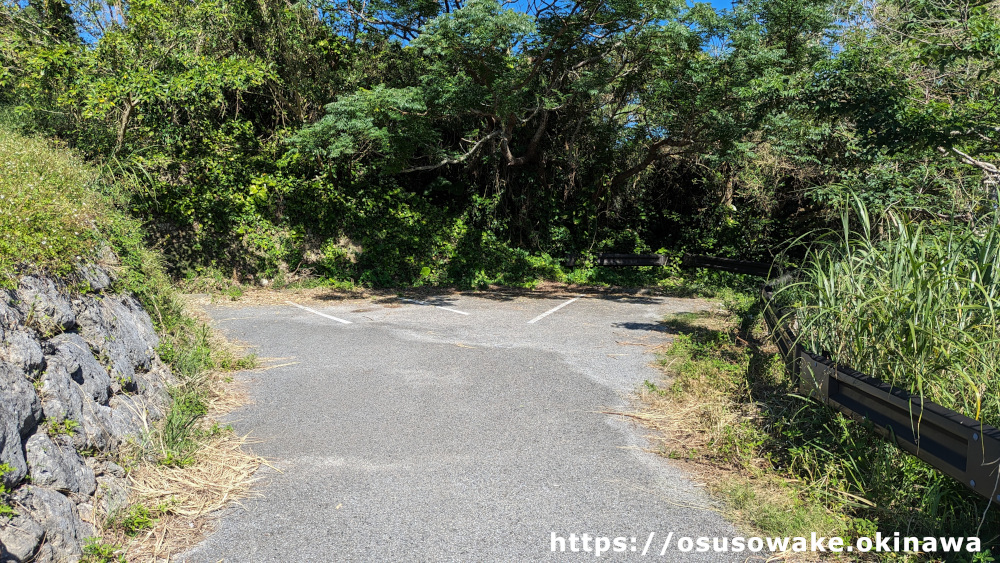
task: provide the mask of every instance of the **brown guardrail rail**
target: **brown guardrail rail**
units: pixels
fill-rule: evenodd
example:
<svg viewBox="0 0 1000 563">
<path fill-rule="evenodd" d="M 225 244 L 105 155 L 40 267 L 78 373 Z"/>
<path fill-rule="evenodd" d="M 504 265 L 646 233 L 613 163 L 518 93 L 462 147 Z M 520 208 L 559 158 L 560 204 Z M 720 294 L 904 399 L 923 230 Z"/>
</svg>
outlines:
<svg viewBox="0 0 1000 563">
<path fill-rule="evenodd" d="M 768 277 L 772 264 L 760 262 L 747 261 L 703 255 L 684 254 L 681 266 L 690 268 L 701 267 L 763 277 Z M 593 264 L 600 266 L 663 266 L 669 264 L 669 257 L 665 255 L 653 254 L 598 253 L 594 255 Z M 568 267 L 573 267 L 582 256 L 578 254 L 569 254 L 565 261 Z"/>
<path fill-rule="evenodd" d="M 773 309 L 773 280 L 762 287 L 761 297 L 765 300 L 764 314 L 765 322 L 791 373 L 799 379 L 799 393 L 825 404 L 857 420 L 870 423 L 876 432 L 943 473 L 956 479 L 975 492 L 1000 505 L 1000 430 L 890 385 L 878 379 L 838 364 L 828 358 L 805 349 L 799 342 L 788 316 Z M 771 264 L 700 255 L 684 255 L 682 262 L 683 267 L 714 269 L 769 278 L 775 269 Z M 602 266 L 659 266 L 667 264 L 667 257 L 662 255 L 596 254 L 595 263 Z M 570 256 L 566 262 L 572 267 L 578 257 Z"/>
<path fill-rule="evenodd" d="M 668 257 L 664 255 L 654 254 L 632 254 L 610 253 L 600 253 L 595 255 L 593 261 L 595 265 L 604 266 L 662 266 L 668 264 Z M 565 261 L 568 267 L 572 267 L 583 257 L 578 254 L 569 254 Z"/>
</svg>

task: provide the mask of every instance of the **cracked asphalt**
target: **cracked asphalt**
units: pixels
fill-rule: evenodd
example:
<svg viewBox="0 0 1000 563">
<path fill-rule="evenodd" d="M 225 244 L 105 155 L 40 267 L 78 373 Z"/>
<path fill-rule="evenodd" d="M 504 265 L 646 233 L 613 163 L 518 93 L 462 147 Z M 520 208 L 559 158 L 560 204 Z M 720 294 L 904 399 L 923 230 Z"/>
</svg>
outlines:
<svg viewBox="0 0 1000 563">
<path fill-rule="evenodd" d="M 261 468 L 261 495 L 223 512 L 214 535 L 179 559 L 194 562 L 241 561 L 525 561 L 594 559 L 594 552 L 552 552 L 552 533 L 568 540 L 570 534 L 627 538 L 624 552 L 608 551 L 599 560 L 744 561 L 740 554 L 659 552 L 666 536 L 739 536 L 699 485 L 666 460 L 646 452 L 648 441 L 629 419 L 601 412 L 627 409 L 628 396 L 645 380 L 657 380 L 651 350 L 671 338 L 659 322 L 665 314 L 701 310 L 710 305 L 700 300 L 632 295 L 601 295 L 549 294 L 474 293 L 421 298 L 310 302 L 262 306 L 208 305 L 213 322 L 228 336 L 251 345 L 274 368 L 243 372 L 251 402 L 231 416 L 235 429 L 259 440 L 253 451 L 272 460 L 274 468 Z M 641 553 L 651 533 L 656 533 L 645 558 Z"/>
</svg>

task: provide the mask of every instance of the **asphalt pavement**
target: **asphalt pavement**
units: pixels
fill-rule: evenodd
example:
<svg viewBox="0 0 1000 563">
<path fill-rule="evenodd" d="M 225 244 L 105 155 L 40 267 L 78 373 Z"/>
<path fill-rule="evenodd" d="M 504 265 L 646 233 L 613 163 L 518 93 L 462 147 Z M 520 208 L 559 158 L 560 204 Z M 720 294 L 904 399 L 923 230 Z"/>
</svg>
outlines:
<svg viewBox="0 0 1000 563">
<path fill-rule="evenodd" d="M 740 535 L 700 486 L 670 462 L 645 451 L 649 443 L 631 420 L 601 412 L 628 409 L 628 396 L 645 380 L 658 380 L 651 351 L 671 338 L 659 321 L 668 313 L 695 311 L 710 306 L 704 301 L 639 295 L 476 294 L 396 299 L 295 302 L 263 306 L 207 306 L 214 323 L 231 338 L 250 344 L 272 369 L 243 372 L 251 402 L 231 416 L 235 429 L 259 440 L 253 451 L 270 459 L 275 468 L 263 467 L 260 495 L 224 512 L 213 535 L 180 559 L 194 562 L 333 561 L 516 561 L 571 560 L 746 561 L 747 554 L 679 552 L 678 538 Z M 597 559 L 594 547 L 604 546 L 597 538 L 608 538 L 608 548 Z"/>
</svg>

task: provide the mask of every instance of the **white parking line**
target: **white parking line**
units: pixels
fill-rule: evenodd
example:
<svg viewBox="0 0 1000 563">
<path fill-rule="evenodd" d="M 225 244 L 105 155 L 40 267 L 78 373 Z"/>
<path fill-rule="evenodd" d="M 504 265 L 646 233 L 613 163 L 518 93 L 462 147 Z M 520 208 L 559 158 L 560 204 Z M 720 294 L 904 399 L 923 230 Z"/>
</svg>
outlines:
<svg viewBox="0 0 1000 563">
<path fill-rule="evenodd" d="M 431 306 L 439 308 L 456 313 L 464 315 L 469 315 L 469 313 L 451 308 L 417 300 L 402 298 L 400 298 L 401 301 L 414 303 L 427 306 Z"/>
<path fill-rule="evenodd" d="M 538 316 L 527 322 L 527 324 L 532 324 L 540 320 L 564 307 L 584 297 L 583 295 L 579 295 L 543 313 Z"/>
<path fill-rule="evenodd" d="M 286 301 L 286 303 L 315 314 L 344 324 L 352 324 L 352 322 L 347 320 L 342 319 L 320 312 L 308 307 L 306 307 L 290 301 Z"/>
</svg>

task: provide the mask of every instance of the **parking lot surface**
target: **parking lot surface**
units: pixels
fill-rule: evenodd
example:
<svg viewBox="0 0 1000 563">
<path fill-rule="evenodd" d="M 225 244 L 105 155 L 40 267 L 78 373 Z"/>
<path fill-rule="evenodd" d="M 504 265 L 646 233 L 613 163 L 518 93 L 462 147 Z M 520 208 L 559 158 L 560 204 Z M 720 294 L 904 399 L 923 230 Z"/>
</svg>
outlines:
<svg viewBox="0 0 1000 563">
<path fill-rule="evenodd" d="M 230 337 L 250 344 L 265 363 L 280 367 L 243 372 L 251 402 L 231 416 L 235 429 L 259 440 L 253 450 L 271 460 L 274 467 L 261 469 L 260 495 L 226 511 L 212 536 L 181 559 L 193 561 L 520 561 L 594 559 L 595 552 L 559 550 L 570 534 L 627 538 L 624 551 L 607 551 L 599 560 L 746 560 L 738 554 L 659 552 L 665 536 L 738 536 L 703 490 L 678 468 L 644 450 L 650 446 L 630 420 L 601 412 L 627 409 L 628 396 L 645 380 L 658 381 L 651 351 L 671 338 L 660 322 L 665 314 L 705 309 L 706 301 L 640 295 L 533 294 L 529 292 L 298 302 L 251 306 L 208 306 L 214 324 Z"/>
</svg>

